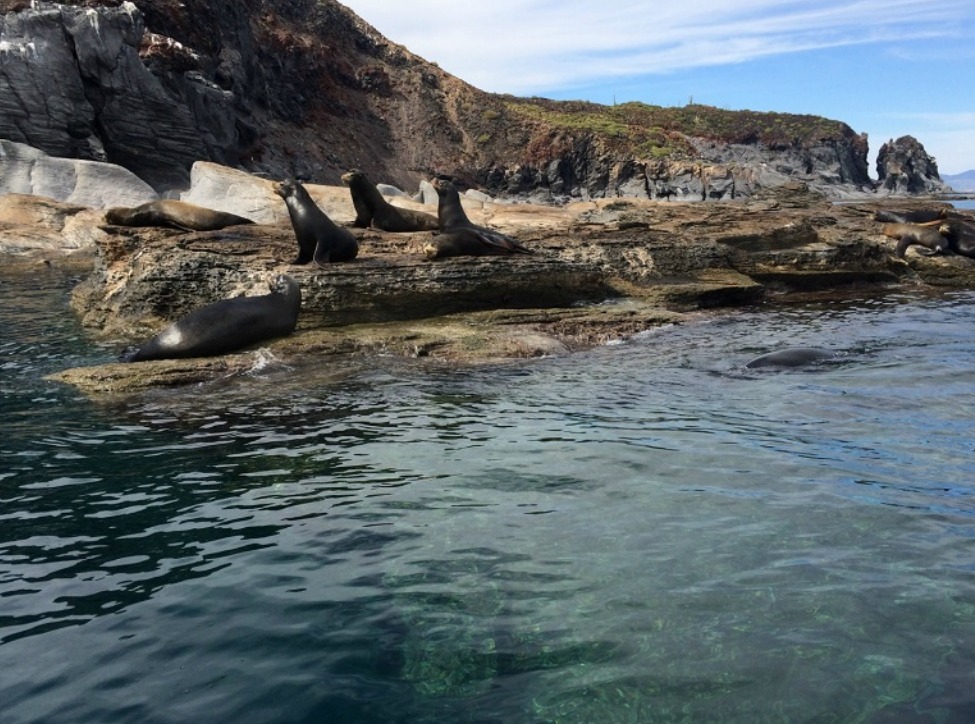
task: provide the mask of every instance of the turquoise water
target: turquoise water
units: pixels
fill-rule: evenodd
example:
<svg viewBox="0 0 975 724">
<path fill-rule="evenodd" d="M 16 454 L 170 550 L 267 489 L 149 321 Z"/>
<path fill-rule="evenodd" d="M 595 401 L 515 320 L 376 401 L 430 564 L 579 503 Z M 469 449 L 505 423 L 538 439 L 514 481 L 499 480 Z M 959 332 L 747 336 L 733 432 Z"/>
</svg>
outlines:
<svg viewBox="0 0 975 724">
<path fill-rule="evenodd" d="M 975 407 L 975 292 L 928 296 L 908 290 L 870 298 L 748 311 L 663 329 L 573 356 L 456 371 L 384 357 L 311 374 L 272 365 L 246 377 L 114 403 L 95 403 L 41 375 L 70 366 L 110 360 L 117 349 L 93 345 L 65 310 L 72 278 L 47 268 L 29 277 L 3 278 L 0 293 L 3 438 L 0 442 L 0 721 L 19 722 L 969 722 L 975 720 Z M 839 359 L 803 371 L 743 371 L 751 355 L 796 345 L 834 347 Z"/>
</svg>

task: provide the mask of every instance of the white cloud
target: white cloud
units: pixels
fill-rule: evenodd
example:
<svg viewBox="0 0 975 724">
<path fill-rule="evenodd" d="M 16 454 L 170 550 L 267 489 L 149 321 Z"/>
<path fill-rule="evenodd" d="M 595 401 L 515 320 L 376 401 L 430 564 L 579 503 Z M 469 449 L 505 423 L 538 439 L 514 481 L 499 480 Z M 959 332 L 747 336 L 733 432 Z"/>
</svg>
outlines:
<svg viewBox="0 0 975 724">
<path fill-rule="evenodd" d="M 580 86 L 601 79 L 670 72 L 695 67 L 741 62 L 771 55 L 856 44 L 905 45 L 918 38 L 930 38 L 959 32 L 962 21 L 975 15 L 971 0 L 740 0 L 694 0 L 668 4 L 621 0 L 605 5 L 585 0 L 495 0 L 490 3 L 463 3 L 452 0 L 415 0 L 394 5 L 387 0 L 347 0 L 347 5 L 386 36 L 483 90 L 524 95 Z"/>
</svg>

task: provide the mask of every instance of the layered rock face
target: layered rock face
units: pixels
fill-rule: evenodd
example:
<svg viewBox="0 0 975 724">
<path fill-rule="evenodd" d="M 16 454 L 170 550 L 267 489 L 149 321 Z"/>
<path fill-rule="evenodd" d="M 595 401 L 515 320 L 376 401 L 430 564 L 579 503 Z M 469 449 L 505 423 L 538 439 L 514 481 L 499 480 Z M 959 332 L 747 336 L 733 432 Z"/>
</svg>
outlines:
<svg viewBox="0 0 975 724">
<path fill-rule="evenodd" d="M 921 144 L 913 137 L 908 135 L 887 142 L 879 150 L 877 160 L 877 171 L 880 190 L 892 193 L 923 194 L 949 193 L 952 188 L 941 180 L 935 159 L 928 155 Z"/>
<path fill-rule="evenodd" d="M 159 39 L 146 33 L 143 15 L 132 2 L 123 2 L 117 7 L 86 8 L 44 3 L 0 17 L 0 137 L 32 146 L 51 155 L 115 163 L 129 169 L 158 189 L 186 185 L 189 168 L 195 159 L 208 158 L 236 164 L 237 135 L 232 97 L 202 77 L 187 73 L 154 75 L 144 58 L 151 59 L 154 40 L 166 46 L 169 55 L 192 57 L 193 53 L 170 39 Z"/>
<path fill-rule="evenodd" d="M 212 161 L 276 179 L 292 176 L 334 185 L 348 168 L 359 167 L 371 178 L 414 191 L 421 180 L 439 172 L 496 194 L 515 194 L 543 200 L 625 197 L 698 200 L 740 198 L 796 179 L 835 198 L 874 188 L 867 172 L 867 139 L 842 123 L 816 117 L 723 110 L 699 105 L 673 109 L 631 104 L 609 107 L 580 102 L 557 102 L 484 93 L 388 40 L 335 0 L 68 0 L 65 4 L 20 0 L 0 1 L 0 136 L 57 156 L 111 162 L 131 170 L 160 192 L 186 188 L 194 161 Z M 914 193 L 912 184 L 893 183 L 896 189 Z"/>
</svg>

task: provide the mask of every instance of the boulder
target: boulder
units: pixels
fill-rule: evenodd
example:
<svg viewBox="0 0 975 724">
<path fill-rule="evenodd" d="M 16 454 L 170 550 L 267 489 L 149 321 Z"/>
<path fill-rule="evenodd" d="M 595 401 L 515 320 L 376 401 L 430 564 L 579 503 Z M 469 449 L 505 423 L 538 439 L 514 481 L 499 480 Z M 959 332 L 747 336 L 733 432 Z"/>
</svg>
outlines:
<svg viewBox="0 0 975 724">
<path fill-rule="evenodd" d="M 105 238 L 105 232 L 99 228 L 103 219 L 102 212 L 40 196 L 17 194 L 0 194 L 0 253 L 34 255 L 40 253 L 47 256 L 78 252 L 94 252 L 97 240 Z"/>
<path fill-rule="evenodd" d="M 0 139 L 0 167 L 4 171 L 0 177 L 0 194 L 31 194 L 46 197 L 70 204 L 95 208 L 104 208 L 114 206 L 135 206 L 158 198 L 158 194 L 146 183 L 130 171 L 115 164 L 49 156 L 41 150 L 16 142 Z"/>
</svg>

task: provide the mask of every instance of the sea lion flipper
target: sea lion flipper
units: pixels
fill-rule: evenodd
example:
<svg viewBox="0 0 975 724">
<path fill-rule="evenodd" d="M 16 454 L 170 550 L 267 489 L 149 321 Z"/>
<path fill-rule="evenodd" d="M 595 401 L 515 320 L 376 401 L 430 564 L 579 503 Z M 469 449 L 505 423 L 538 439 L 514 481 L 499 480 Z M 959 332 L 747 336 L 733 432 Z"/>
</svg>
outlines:
<svg viewBox="0 0 975 724">
<path fill-rule="evenodd" d="M 327 266 L 330 262 L 331 253 L 329 249 L 323 249 L 322 245 L 319 245 L 316 249 L 313 260 L 316 265 L 321 268 L 327 268 Z"/>
<path fill-rule="evenodd" d="M 498 249 L 514 253 L 520 253 L 531 254 L 533 252 L 522 245 L 515 239 L 502 233 L 484 229 L 479 229 L 479 235 L 483 242 Z"/>
</svg>

